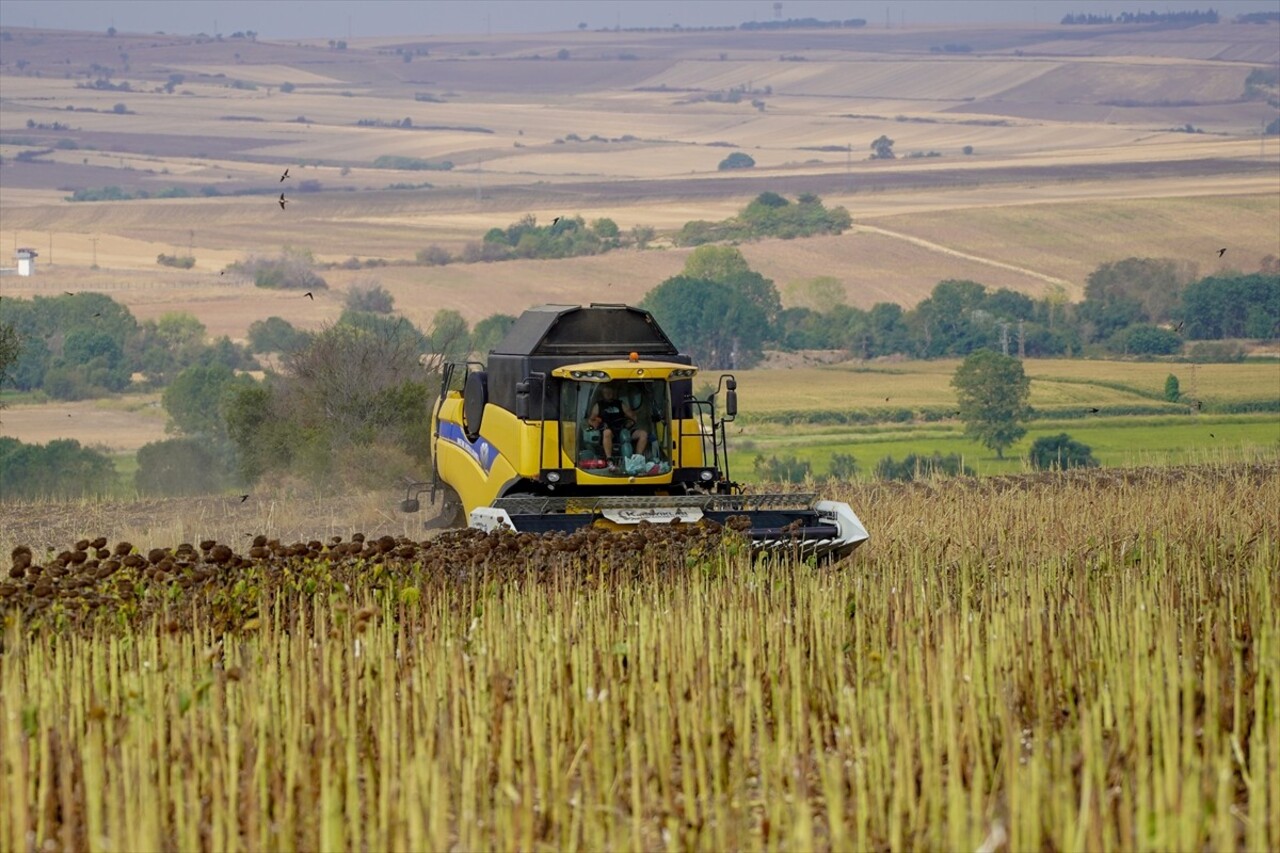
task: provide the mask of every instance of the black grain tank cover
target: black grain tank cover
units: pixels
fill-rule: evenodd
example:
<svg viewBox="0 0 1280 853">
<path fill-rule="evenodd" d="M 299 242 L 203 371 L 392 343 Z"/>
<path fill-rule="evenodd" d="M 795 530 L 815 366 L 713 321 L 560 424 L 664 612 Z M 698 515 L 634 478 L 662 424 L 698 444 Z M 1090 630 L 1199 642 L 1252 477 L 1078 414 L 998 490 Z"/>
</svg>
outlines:
<svg viewBox="0 0 1280 853">
<path fill-rule="evenodd" d="M 634 351 L 643 357 L 675 356 L 679 351 L 646 310 L 624 305 L 594 303 L 588 306 L 546 305 L 527 310 L 517 320 L 492 352 L 498 355 L 549 356 L 572 356 L 582 361 L 626 355 Z"/>
<path fill-rule="evenodd" d="M 691 357 L 680 353 L 647 311 L 623 305 L 592 304 L 588 306 L 546 305 L 526 310 L 490 354 L 487 362 L 489 403 L 515 412 L 515 384 L 528 379 L 531 383 L 530 411 L 533 419 L 558 417 L 560 381 L 543 381 L 533 378 L 536 373 L 547 377 L 557 367 L 583 362 L 627 357 L 633 351 L 642 358 L 692 365 Z M 679 380 L 673 384 L 673 396 L 677 403 L 676 417 L 688 417 L 687 408 L 680 404 L 693 387 L 690 380 Z"/>
</svg>

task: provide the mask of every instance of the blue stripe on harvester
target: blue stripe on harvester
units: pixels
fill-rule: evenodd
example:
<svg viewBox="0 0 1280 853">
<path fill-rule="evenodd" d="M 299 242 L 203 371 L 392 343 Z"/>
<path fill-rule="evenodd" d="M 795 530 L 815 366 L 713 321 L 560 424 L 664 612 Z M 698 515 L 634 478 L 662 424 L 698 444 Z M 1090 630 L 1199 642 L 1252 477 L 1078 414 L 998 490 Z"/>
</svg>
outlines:
<svg viewBox="0 0 1280 853">
<path fill-rule="evenodd" d="M 440 438 L 457 446 L 469 454 L 481 467 L 485 472 L 489 472 L 495 459 L 499 455 L 497 451 L 487 439 L 480 437 L 474 443 L 468 440 L 461 425 L 455 422 L 441 420 L 438 425 Z"/>
</svg>

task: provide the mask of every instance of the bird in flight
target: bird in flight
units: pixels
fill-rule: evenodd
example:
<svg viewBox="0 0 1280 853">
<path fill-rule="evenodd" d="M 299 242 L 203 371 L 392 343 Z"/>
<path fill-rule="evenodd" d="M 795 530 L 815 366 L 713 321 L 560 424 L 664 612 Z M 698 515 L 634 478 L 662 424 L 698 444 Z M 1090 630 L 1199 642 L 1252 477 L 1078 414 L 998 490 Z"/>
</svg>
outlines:
<svg viewBox="0 0 1280 853">
<path fill-rule="evenodd" d="M 280 178 L 280 183 L 290 177 L 288 168 L 286 168 Z"/>
<path fill-rule="evenodd" d="M 1224 247 L 1218 250 L 1218 255 L 1220 258 L 1224 255 L 1228 248 Z"/>
<path fill-rule="evenodd" d="M 308 298 L 314 301 L 314 297 L 312 292 L 308 292 L 304 294 L 306 298 Z"/>
<path fill-rule="evenodd" d="M 1100 409 L 1096 407 L 1090 407 L 1087 411 L 1092 414 L 1096 414 L 1100 412 Z"/>
<path fill-rule="evenodd" d="M 1185 320 L 1179 322 L 1174 328 L 1174 332 L 1180 332 L 1183 327 L 1185 323 Z"/>
<path fill-rule="evenodd" d="M 240 502 L 242 503 L 246 502 L 250 495 L 246 494 L 240 496 Z"/>
<path fill-rule="evenodd" d="M 562 218 L 558 216 L 553 219 L 552 223 L 552 227 L 556 226 L 561 219 Z"/>
<path fill-rule="evenodd" d="M 282 209 L 285 209 L 287 202 L 284 193 L 281 193 L 278 202 Z"/>
</svg>

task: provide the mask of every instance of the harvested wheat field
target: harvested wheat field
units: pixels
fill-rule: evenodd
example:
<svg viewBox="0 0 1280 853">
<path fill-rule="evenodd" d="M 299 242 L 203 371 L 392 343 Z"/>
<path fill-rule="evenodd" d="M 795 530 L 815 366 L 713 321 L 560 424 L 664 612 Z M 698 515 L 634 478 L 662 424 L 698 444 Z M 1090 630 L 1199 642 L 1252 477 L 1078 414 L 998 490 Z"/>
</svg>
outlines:
<svg viewBox="0 0 1280 853">
<path fill-rule="evenodd" d="M 53 551 L 19 546 L 0 588 L 6 623 L 0 665 L 0 844 L 15 849 L 564 849 L 1274 849 L 1280 845 L 1280 595 L 1272 577 L 1280 555 L 1280 467 L 1222 465 L 837 487 L 865 518 L 874 538 L 848 561 L 834 566 L 751 562 L 733 530 L 679 526 L 544 537 L 453 532 L 429 541 L 389 536 L 121 542 L 87 522 Z"/>
</svg>

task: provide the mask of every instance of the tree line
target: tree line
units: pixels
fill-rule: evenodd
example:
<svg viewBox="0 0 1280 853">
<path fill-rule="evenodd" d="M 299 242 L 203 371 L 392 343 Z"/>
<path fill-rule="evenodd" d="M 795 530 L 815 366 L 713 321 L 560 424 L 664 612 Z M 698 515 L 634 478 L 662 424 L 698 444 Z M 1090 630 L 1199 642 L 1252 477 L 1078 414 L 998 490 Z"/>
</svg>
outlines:
<svg viewBox="0 0 1280 853">
<path fill-rule="evenodd" d="M 1030 357 L 1096 355 L 1160 356 L 1178 353 L 1186 342 L 1241 338 L 1266 339 L 1280 338 L 1280 266 L 1269 259 L 1259 273 L 1222 273 L 1199 278 L 1192 266 L 1168 259 L 1132 258 L 1101 264 L 1088 278 L 1083 302 L 1071 303 L 1062 288 L 1052 287 L 1039 299 L 1004 288 L 992 290 L 977 282 L 951 279 L 937 283 L 928 297 L 909 310 L 895 303 L 879 303 L 866 310 L 843 303 L 843 286 L 834 278 L 822 277 L 796 284 L 796 295 L 815 307 L 784 307 L 774 282 L 751 269 L 737 248 L 722 246 L 701 246 L 691 254 L 682 273 L 661 283 L 641 301 L 679 345 L 691 352 L 706 368 L 723 369 L 750 367 L 761 358 L 765 349 L 843 349 L 862 359 L 893 355 L 921 358 L 962 357 L 983 348 Z M 1212 350 L 1212 360 L 1222 358 L 1221 347 Z"/>
</svg>

